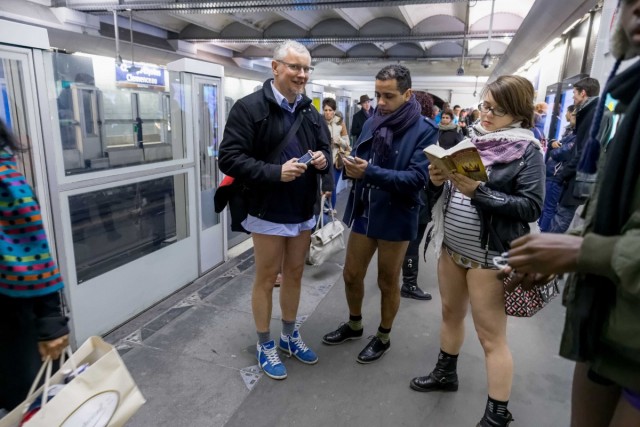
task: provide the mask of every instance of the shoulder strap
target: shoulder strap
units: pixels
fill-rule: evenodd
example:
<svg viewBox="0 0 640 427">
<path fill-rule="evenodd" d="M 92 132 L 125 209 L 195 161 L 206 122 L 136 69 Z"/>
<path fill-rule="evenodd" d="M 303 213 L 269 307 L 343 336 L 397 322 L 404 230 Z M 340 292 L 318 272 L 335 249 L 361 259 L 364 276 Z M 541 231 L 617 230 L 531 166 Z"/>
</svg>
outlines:
<svg viewBox="0 0 640 427">
<path fill-rule="evenodd" d="M 276 161 L 280 155 L 283 149 L 288 145 L 295 135 L 300 126 L 303 119 L 304 114 L 302 108 L 287 134 L 283 140 L 271 153 L 267 159 L 267 161 L 271 163 Z"/>
</svg>

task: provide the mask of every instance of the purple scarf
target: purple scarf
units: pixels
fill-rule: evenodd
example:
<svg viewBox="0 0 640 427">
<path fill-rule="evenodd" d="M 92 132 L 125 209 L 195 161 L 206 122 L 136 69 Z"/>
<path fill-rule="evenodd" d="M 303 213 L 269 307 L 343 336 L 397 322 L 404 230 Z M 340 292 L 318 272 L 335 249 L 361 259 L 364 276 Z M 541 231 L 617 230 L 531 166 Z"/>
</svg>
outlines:
<svg viewBox="0 0 640 427">
<path fill-rule="evenodd" d="M 382 115 L 377 107 L 374 113 L 372 124 L 372 132 L 373 136 L 372 147 L 375 154 L 379 159 L 378 165 L 386 161 L 390 152 L 394 134 L 401 134 L 418 120 L 421 114 L 421 107 L 413 94 L 410 99 L 394 112 L 389 114 Z"/>
<path fill-rule="evenodd" d="M 506 128 L 493 132 L 488 132 L 478 124 L 473 129 L 475 134 L 472 138 L 472 141 L 478 150 L 485 167 L 495 164 L 506 164 L 516 160 L 522 158 L 527 148 L 531 143 L 535 143 L 539 144 L 530 130 L 519 127 L 512 127 Z"/>
</svg>

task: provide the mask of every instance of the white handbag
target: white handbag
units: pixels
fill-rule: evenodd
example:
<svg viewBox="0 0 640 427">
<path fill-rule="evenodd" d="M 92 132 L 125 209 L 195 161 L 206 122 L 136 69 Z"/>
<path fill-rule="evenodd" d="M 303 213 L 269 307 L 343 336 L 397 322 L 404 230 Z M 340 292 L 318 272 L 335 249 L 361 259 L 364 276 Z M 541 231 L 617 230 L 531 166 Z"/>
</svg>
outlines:
<svg viewBox="0 0 640 427">
<path fill-rule="evenodd" d="M 331 216 L 331 220 L 325 224 L 324 219 L 324 215 L 321 213 L 317 222 L 315 230 L 311 236 L 310 248 L 307 258 L 307 263 L 313 265 L 320 265 L 330 257 L 339 251 L 344 250 L 345 246 L 343 234 L 344 228 L 343 224 L 335 218 L 335 214 L 333 209 L 329 209 Z M 323 194 L 321 204 L 323 211 L 327 199 Z"/>
<path fill-rule="evenodd" d="M 48 358 L 44 363 L 25 401 L 0 420 L 0 427 L 15 427 L 19 426 L 24 414 L 36 397 L 42 394 L 44 398 L 40 410 L 22 425 L 26 427 L 79 427 L 83 426 L 102 427 L 119 427 L 124 425 L 127 421 L 146 401 L 143 397 L 115 348 L 98 337 L 89 338 L 64 364 L 61 359 L 61 368 L 56 374 L 51 374 L 52 361 Z M 89 363 L 89 367 L 63 387 L 50 401 L 45 400 L 50 385 L 63 383 L 64 371 L 71 370 L 84 363 Z M 45 384 L 36 391 L 35 388 L 44 374 Z"/>
</svg>

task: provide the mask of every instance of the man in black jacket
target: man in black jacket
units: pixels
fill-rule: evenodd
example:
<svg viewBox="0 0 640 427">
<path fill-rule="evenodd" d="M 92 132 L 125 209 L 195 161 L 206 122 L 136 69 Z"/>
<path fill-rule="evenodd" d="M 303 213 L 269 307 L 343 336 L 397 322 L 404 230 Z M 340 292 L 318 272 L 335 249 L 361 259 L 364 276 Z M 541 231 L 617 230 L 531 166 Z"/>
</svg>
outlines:
<svg viewBox="0 0 640 427">
<path fill-rule="evenodd" d="M 573 98 L 576 109 L 576 124 L 575 131 L 576 137 L 572 152 L 571 159 L 563 165 L 557 179 L 563 183 L 563 188 L 557 208 L 555 216 L 552 220 L 549 232 L 554 233 L 562 233 L 566 232 L 572 221 L 578 206 L 584 203 L 586 198 L 574 196 L 574 190 L 576 178 L 576 171 L 585 145 L 589 138 L 589 133 L 594 117 L 599 98 L 600 85 L 597 79 L 587 77 L 575 83 L 573 91 Z M 608 140 L 611 130 L 611 114 L 604 114 L 598 137 L 600 141 Z"/>
<path fill-rule="evenodd" d="M 362 131 L 363 126 L 367 119 L 371 117 L 373 112 L 373 108 L 371 108 L 370 103 L 372 99 L 367 96 L 369 95 L 362 95 L 358 104 L 362 108 L 353 116 L 353 120 L 350 133 L 353 137 L 354 146 Z"/>
<path fill-rule="evenodd" d="M 248 214 L 241 225 L 252 234 L 256 269 L 252 295 L 252 308 L 258 336 L 257 359 L 264 373 L 273 379 L 284 379 L 288 374 L 278 355 L 276 346 L 306 364 L 315 364 L 319 358 L 303 341 L 295 324 L 300 295 L 301 281 L 306 253 L 309 247 L 311 230 L 315 226 L 314 207 L 319 192 L 317 175 L 327 173 L 330 169 L 329 135 L 324 119 L 311 104 L 311 100 L 302 93 L 312 71 L 310 54 L 304 46 L 294 41 L 288 41 L 275 48 L 272 64 L 273 79 L 266 80 L 261 90 L 239 100 L 231 109 L 220 148 L 219 166 L 222 171 L 248 186 Z M 278 346 L 271 338 L 269 328 L 271 316 L 273 286 L 282 266 L 282 277 L 280 301 L 282 313 L 282 330 Z M 307 153 L 311 153 L 311 161 L 303 163 L 297 160 Z"/>
</svg>

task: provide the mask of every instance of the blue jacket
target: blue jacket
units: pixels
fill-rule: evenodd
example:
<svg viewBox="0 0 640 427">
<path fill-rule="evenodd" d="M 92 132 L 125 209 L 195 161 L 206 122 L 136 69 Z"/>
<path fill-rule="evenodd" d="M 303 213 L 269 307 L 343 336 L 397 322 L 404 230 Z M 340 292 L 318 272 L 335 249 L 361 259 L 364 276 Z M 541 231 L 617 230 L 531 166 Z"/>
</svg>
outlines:
<svg viewBox="0 0 640 427">
<path fill-rule="evenodd" d="M 572 133 L 565 136 L 561 141 L 562 145 L 558 148 L 553 148 L 549 145 L 546 155 L 546 174 L 547 180 L 552 180 L 558 182 L 562 182 L 559 176 L 563 163 L 571 159 L 572 149 L 576 138 L 575 134 Z"/>
<path fill-rule="evenodd" d="M 362 179 L 355 180 L 350 192 L 344 218 L 345 223 L 351 227 L 354 219 L 362 215 L 365 207 L 361 197 L 365 196 L 369 199 L 369 215 L 366 236 L 371 238 L 392 241 L 412 241 L 417 235 L 419 210 L 423 203 L 420 194 L 428 180 L 428 160 L 423 152 L 424 148 L 437 142 L 438 129 L 433 120 L 422 117 L 401 135 L 395 135 L 389 158 L 382 164 L 372 161 L 372 119 L 367 121 L 352 153 L 354 156 L 368 160 L 369 164 Z"/>
</svg>

